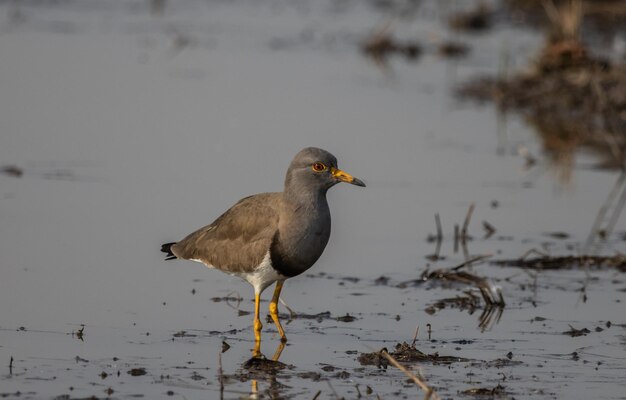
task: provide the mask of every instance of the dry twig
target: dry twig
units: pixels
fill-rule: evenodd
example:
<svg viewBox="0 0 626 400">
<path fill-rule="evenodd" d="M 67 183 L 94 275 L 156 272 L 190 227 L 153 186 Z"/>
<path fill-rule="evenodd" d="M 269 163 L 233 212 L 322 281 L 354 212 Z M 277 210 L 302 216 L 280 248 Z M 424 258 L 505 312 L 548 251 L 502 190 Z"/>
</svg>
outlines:
<svg viewBox="0 0 626 400">
<path fill-rule="evenodd" d="M 419 387 L 425 392 L 424 400 L 435 399 L 440 399 L 436 392 L 421 379 L 414 374 L 403 366 L 393 357 L 386 351 L 382 349 L 381 353 L 390 363 L 401 371 L 406 375 Z"/>
</svg>

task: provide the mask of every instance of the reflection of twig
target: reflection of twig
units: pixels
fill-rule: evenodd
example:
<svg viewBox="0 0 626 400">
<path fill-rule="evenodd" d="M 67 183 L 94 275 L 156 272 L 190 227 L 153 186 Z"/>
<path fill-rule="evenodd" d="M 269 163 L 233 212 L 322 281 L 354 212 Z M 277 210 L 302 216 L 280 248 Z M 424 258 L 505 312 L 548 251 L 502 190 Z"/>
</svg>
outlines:
<svg viewBox="0 0 626 400">
<path fill-rule="evenodd" d="M 429 259 L 435 261 L 439 260 L 439 255 L 440 253 L 443 236 L 441 222 L 440 217 L 438 213 L 435 213 L 435 219 L 437 231 L 436 240 L 436 248 L 435 253 L 427 257 Z"/>
<path fill-rule="evenodd" d="M 393 357 L 384 349 L 380 352 L 389 362 L 401 371 L 407 376 L 419 387 L 426 393 L 424 399 L 427 400 L 431 398 L 436 399 L 440 399 L 436 392 L 421 379 L 407 369 L 403 366 Z"/>
<path fill-rule="evenodd" d="M 467 231 L 470 221 L 472 215 L 475 207 L 475 203 L 471 203 L 468 209 L 461 231 L 460 237 L 460 241 L 465 259 L 468 260 L 469 258 L 469 252 L 467 246 L 467 242 L 468 238 Z"/>
<path fill-rule="evenodd" d="M 613 212 L 609 218 L 608 224 L 605 230 L 605 237 L 611 234 L 618 219 L 626 203 L 626 188 L 625 186 L 618 200 L 616 206 L 613 210 Z M 626 176 L 626 170 L 621 174 Z"/>
<path fill-rule="evenodd" d="M 496 305 L 487 305 L 483 311 L 479 318 L 479 327 L 482 333 L 483 332 L 488 329 L 490 329 L 494 326 L 499 323 L 500 320 L 503 313 L 504 307 Z"/>
<path fill-rule="evenodd" d="M 469 260 L 470 259 L 469 252 L 467 244 L 468 243 L 464 240 L 462 240 L 461 243 L 461 247 L 463 251 L 463 256 L 465 260 Z"/>
<path fill-rule="evenodd" d="M 533 291 L 533 304 L 536 304 L 537 296 L 537 290 L 538 286 L 537 284 L 539 272 L 537 272 L 537 271 L 533 273 L 527 268 L 523 267 L 522 270 L 525 273 L 531 278 L 532 278 L 532 282 L 531 287 Z"/>
<path fill-rule="evenodd" d="M 336 399 L 342 400 L 341 399 L 341 398 L 338 394 L 329 380 L 326 381 L 328 385 Z"/>
<path fill-rule="evenodd" d="M 443 238 L 442 227 L 440 217 L 438 213 L 435 213 L 435 218 L 437 230 L 437 238 L 438 242 L 441 242 Z"/>
<path fill-rule="evenodd" d="M 604 229 L 601 229 L 603 223 L 620 190 L 626 182 L 626 169 L 619 176 L 610 192 L 609 193 L 606 200 L 598 211 L 596 218 L 583 248 L 583 254 L 593 254 L 592 247 L 597 236 L 601 235 L 601 236 L 605 237 L 609 235 L 614 227 L 616 221 L 620 215 L 626 201 L 626 186 L 624 189 L 614 208 L 607 225 Z"/>
<path fill-rule="evenodd" d="M 10 358 L 10 362 L 9 367 L 10 375 L 12 375 L 13 364 L 13 360 L 14 360 L 12 356 Z"/>
<path fill-rule="evenodd" d="M 220 386 L 220 399 L 223 400 L 224 396 L 224 378 L 222 366 L 222 353 L 221 351 L 218 355 L 218 378 Z"/>
<path fill-rule="evenodd" d="M 466 217 L 464 221 L 463 227 L 461 231 L 461 236 L 464 241 L 467 237 L 467 230 L 475 207 L 475 203 L 471 203 L 468 209 Z"/>
<path fill-rule="evenodd" d="M 623 164 L 624 154 L 618 142 L 620 127 L 615 124 L 615 119 L 610 117 L 613 115 L 619 115 L 620 111 L 615 108 L 613 103 L 607 98 L 606 92 L 598 78 L 591 74 L 590 85 L 593 90 L 598 102 L 598 107 L 603 115 L 605 123 L 606 134 L 600 136 L 607 144 L 614 158 L 618 163 Z"/>
</svg>

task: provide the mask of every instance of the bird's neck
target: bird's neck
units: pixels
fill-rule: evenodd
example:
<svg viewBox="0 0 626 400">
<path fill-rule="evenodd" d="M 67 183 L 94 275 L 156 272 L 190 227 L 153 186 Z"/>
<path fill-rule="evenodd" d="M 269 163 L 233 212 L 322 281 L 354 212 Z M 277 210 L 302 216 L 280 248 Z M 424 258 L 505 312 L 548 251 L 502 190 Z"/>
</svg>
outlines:
<svg viewBox="0 0 626 400">
<path fill-rule="evenodd" d="M 317 191 L 319 192 L 295 193 L 285 193 L 283 197 L 281 215 L 281 221 L 279 221 L 279 230 L 284 231 L 288 230 L 292 231 L 300 231 L 305 234 L 308 226 L 327 223 L 330 224 L 330 212 L 326 196 L 326 191 Z"/>
<path fill-rule="evenodd" d="M 285 187 L 283 198 L 283 205 L 288 213 L 290 211 L 297 212 L 298 210 L 314 211 L 320 207 L 324 208 L 328 208 L 326 196 L 327 190 L 305 191 L 290 187 Z"/>
</svg>

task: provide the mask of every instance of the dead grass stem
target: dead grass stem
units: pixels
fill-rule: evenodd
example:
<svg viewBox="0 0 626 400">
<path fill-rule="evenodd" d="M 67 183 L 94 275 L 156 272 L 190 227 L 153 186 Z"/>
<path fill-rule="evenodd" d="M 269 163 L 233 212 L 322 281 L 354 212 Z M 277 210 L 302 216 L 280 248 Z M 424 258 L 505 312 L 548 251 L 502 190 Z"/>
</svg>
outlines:
<svg viewBox="0 0 626 400">
<path fill-rule="evenodd" d="M 440 398 L 434 390 L 424 381 L 410 371 L 398 362 L 394 357 L 390 355 L 387 351 L 383 350 L 381 353 L 393 366 L 397 368 L 401 371 L 415 383 L 421 390 L 425 392 L 425 400 L 433 399 L 436 400 L 440 400 Z"/>
</svg>

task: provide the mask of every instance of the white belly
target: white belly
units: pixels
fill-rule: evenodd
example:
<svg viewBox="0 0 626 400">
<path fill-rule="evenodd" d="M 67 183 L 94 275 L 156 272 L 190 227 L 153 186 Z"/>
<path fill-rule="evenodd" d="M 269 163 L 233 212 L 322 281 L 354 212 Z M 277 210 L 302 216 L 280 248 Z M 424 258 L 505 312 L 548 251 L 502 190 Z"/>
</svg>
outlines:
<svg viewBox="0 0 626 400">
<path fill-rule="evenodd" d="M 268 251 L 259 265 L 255 268 L 253 272 L 229 273 L 231 275 L 239 277 L 247 281 L 255 289 L 255 294 L 259 294 L 276 281 L 288 279 L 272 267 L 270 255 L 269 251 Z M 213 265 L 209 265 L 198 259 L 192 259 L 190 260 L 202 263 L 209 268 L 215 268 Z"/>
</svg>

